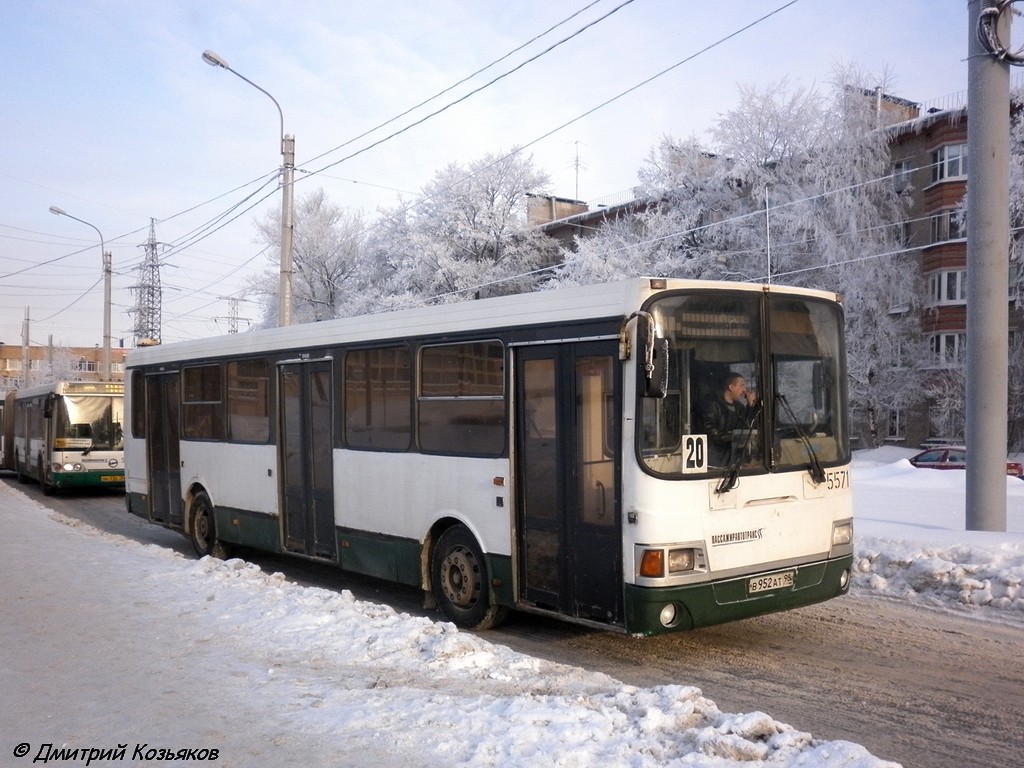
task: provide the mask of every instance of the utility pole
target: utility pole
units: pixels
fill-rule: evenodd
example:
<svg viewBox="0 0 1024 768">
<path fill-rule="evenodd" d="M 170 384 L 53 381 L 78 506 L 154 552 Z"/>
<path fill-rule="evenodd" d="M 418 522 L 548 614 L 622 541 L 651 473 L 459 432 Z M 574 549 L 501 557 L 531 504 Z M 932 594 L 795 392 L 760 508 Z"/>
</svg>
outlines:
<svg viewBox="0 0 1024 768">
<path fill-rule="evenodd" d="M 139 268 L 140 272 L 139 282 L 135 287 L 136 292 L 135 319 L 134 333 L 136 346 L 150 346 L 159 344 L 161 340 L 162 310 L 162 290 L 160 272 L 159 252 L 163 246 L 156 241 L 155 228 L 155 219 L 151 219 L 148 241 L 139 247 L 144 248 L 145 255 Z"/>
<path fill-rule="evenodd" d="M 30 387 L 30 311 L 28 306 L 26 306 L 22 329 L 22 388 Z"/>
<path fill-rule="evenodd" d="M 1009 40 L 1010 14 L 1001 12 L 1013 5 L 986 0 L 969 0 L 968 105 L 967 259 L 967 403 L 965 436 L 968 450 L 966 473 L 966 529 L 984 531 L 1006 531 L 1007 515 L 1005 470 L 1007 439 L 1008 360 L 1009 153 L 1009 63 L 992 49 L 992 40 Z"/>
</svg>

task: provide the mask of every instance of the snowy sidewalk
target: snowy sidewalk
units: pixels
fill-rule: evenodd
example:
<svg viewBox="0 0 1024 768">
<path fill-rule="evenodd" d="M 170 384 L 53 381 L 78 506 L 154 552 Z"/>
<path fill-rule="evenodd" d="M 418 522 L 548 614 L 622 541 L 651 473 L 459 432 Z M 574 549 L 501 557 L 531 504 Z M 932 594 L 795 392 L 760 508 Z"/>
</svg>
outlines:
<svg viewBox="0 0 1024 768">
<path fill-rule="evenodd" d="M 198 621 L 191 614 L 191 602 L 213 601 L 212 593 L 183 593 L 179 586 L 160 589 L 161 570 L 187 570 L 188 562 L 167 551 L 105 534 L 51 512 L 4 484 L 0 484 L 0 616 L 0 766 L 37 765 L 32 758 L 46 756 L 45 744 L 65 750 L 83 749 L 75 761 L 50 761 L 48 765 L 84 765 L 87 749 L 116 749 L 127 744 L 123 761 L 93 763 L 105 765 L 145 765 L 151 761 L 132 760 L 134 751 L 218 749 L 219 766 L 409 765 L 408 756 L 388 760 L 386 745 L 368 732 L 320 741 L 316 736 L 296 731 L 285 719 L 283 709 L 296 703 L 279 694 L 266 695 L 273 664 L 271 643 L 266 643 L 267 660 L 236 653 L 230 628 L 208 614 Z M 13 753 L 19 744 L 29 744 L 29 753 L 19 760 Z M 181 763 L 155 760 L 150 764 L 173 765 Z"/>
<path fill-rule="evenodd" d="M 449 765 L 500 766 L 539 765 L 592 766 L 834 766 L 858 768 L 892 767 L 851 742 L 822 742 L 758 712 L 742 715 L 724 714 L 696 688 L 675 685 L 640 690 L 603 675 L 524 656 L 443 623 L 396 613 L 389 607 L 356 601 L 351 594 L 295 585 L 242 561 L 190 560 L 166 549 L 99 532 L 49 511 L 5 483 L 0 483 L 0 610 L 0 765 L 31 766 L 35 757 L 51 755 L 47 765 L 85 765 L 88 750 L 126 750 L 123 760 L 105 760 L 92 765 L 190 765 L 204 761 L 138 759 L 152 751 L 217 750 L 217 766 L 402 767 Z M 77 758 L 55 760 L 46 743 L 66 758 L 77 749 Z"/>
</svg>

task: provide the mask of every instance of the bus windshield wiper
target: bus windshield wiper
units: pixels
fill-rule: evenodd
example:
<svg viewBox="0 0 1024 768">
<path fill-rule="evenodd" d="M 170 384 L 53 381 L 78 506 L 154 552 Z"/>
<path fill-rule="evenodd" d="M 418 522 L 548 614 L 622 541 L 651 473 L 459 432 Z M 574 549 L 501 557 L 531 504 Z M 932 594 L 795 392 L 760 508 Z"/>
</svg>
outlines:
<svg viewBox="0 0 1024 768">
<path fill-rule="evenodd" d="M 776 393 L 776 397 L 783 406 L 784 410 L 790 418 L 793 427 L 806 449 L 809 459 L 808 470 L 815 484 L 819 485 L 825 481 L 825 474 L 813 445 L 808 434 L 802 427 L 789 404 L 785 396 L 781 393 Z"/>
<path fill-rule="evenodd" d="M 745 435 L 742 443 L 727 467 L 727 472 L 714 491 L 718 494 L 724 494 L 736 487 L 740 466 L 750 444 L 754 431 L 753 426 L 762 408 L 761 400 L 752 408 L 745 430 Z"/>
</svg>

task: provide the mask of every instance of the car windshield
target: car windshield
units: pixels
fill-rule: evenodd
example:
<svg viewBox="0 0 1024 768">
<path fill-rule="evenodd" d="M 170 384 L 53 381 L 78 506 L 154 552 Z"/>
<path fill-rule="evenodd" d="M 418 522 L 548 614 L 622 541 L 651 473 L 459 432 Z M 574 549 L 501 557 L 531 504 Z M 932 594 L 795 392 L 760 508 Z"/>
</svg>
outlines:
<svg viewBox="0 0 1024 768">
<path fill-rule="evenodd" d="M 809 298 L 745 292 L 724 293 L 685 292 L 660 296 L 648 306 L 658 338 L 667 346 L 668 385 L 663 397 L 641 397 L 637 451 L 648 471 L 664 475 L 742 471 L 784 471 L 805 469 L 817 463 L 837 463 L 849 460 L 843 375 L 842 314 L 835 305 Z M 696 462 L 690 452 L 706 446 L 707 456 Z"/>
</svg>

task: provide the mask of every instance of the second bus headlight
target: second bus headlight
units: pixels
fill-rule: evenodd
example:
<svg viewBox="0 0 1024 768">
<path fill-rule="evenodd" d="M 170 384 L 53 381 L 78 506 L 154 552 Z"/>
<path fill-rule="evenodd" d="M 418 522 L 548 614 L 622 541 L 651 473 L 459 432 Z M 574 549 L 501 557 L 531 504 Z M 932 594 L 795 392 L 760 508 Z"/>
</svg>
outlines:
<svg viewBox="0 0 1024 768">
<path fill-rule="evenodd" d="M 696 552 L 693 548 L 670 549 L 668 559 L 668 569 L 669 573 L 677 573 L 695 570 Z"/>
</svg>

